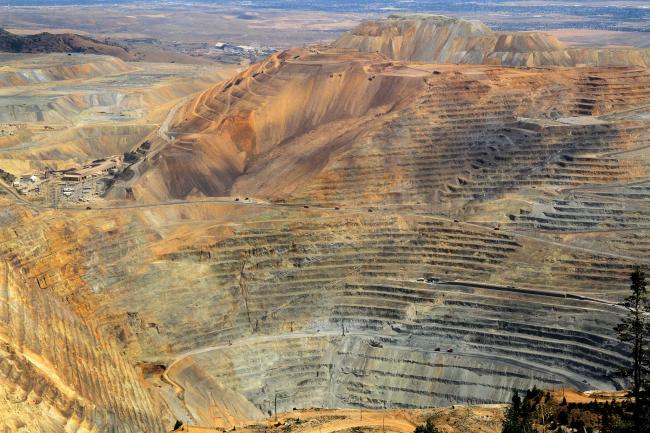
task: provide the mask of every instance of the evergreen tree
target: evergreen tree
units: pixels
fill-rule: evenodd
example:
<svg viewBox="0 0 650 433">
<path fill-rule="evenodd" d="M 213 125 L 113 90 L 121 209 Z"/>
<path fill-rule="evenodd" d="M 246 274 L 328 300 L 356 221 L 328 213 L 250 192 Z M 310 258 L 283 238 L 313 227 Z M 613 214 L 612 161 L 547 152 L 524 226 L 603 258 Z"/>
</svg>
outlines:
<svg viewBox="0 0 650 433">
<path fill-rule="evenodd" d="M 620 341 L 631 346 L 630 365 L 621 370 L 621 375 L 629 379 L 632 384 L 632 395 L 635 399 L 633 408 L 634 424 L 634 433 L 640 433 L 648 430 L 643 421 L 645 417 L 644 409 L 645 405 L 644 394 L 647 389 L 648 377 L 650 373 L 650 352 L 648 346 L 650 339 L 650 321 L 648 317 L 650 310 L 647 298 L 646 282 L 644 273 L 637 267 L 631 275 L 631 295 L 626 298 L 622 305 L 627 309 L 627 314 L 614 329 Z"/>
<path fill-rule="evenodd" d="M 515 389 L 512 399 L 512 405 L 506 410 L 502 433 L 534 433 L 534 429 L 530 417 L 530 411 L 523 405 L 520 397 L 517 391 Z"/>
</svg>

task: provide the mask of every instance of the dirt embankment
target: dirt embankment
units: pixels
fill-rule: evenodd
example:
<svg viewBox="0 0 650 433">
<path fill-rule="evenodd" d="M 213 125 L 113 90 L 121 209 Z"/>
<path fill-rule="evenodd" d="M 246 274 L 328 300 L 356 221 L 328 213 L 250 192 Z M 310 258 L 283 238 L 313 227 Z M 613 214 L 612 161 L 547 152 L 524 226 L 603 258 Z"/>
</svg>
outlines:
<svg viewBox="0 0 650 433">
<path fill-rule="evenodd" d="M 479 405 L 477 406 L 455 406 L 443 408 L 416 410 L 405 410 L 321 409 L 300 410 L 279 414 L 277 419 L 271 415 L 265 423 L 238 428 L 237 431 L 248 433 L 260 433 L 264 431 L 274 433 L 412 433 L 417 425 L 422 424 L 430 417 L 434 420 L 434 424 L 444 433 L 500 433 L 505 405 Z M 186 425 L 176 431 L 192 433 L 209 433 L 222 430 L 203 426 Z"/>
</svg>

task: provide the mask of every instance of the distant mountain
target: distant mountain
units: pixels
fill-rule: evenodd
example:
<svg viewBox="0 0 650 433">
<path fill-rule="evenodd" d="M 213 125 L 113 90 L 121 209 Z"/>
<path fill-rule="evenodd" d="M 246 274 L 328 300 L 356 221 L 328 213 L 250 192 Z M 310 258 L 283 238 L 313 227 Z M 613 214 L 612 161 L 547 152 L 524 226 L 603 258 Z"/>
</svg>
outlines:
<svg viewBox="0 0 650 433">
<path fill-rule="evenodd" d="M 42 33 L 22 36 L 11 33 L 3 29 L 0 29 L 0 51 L 15 53 L 53 53 L 57 52 L 68 53 L 79 53 L 100 54 L 113 56 L 125 61 L 136 60 L 136 56 L 122 47 L 101 42 L 89 37 L 69 33 L 61 34 Z"/>
<path fill-rule="evenodd" d="M 650 66 L 650 49 L 577 48 L 566 46 L 554 37 L 543 32 L 518 32 L 506 33 L 496 32 L 480 22 L 449 17 L 423 14 L 410 14 L 408 15 L 392 15 L 385 19 L 364 22 L 352 31 L 341 36 L 333 45 L 338 48 L 354 49 L 364 52 L 379 52 L 393 59 L 429 63 L 486 64 L 509 66 L 577 66 L 581 65 L 602 66 Z"/>
</svg>

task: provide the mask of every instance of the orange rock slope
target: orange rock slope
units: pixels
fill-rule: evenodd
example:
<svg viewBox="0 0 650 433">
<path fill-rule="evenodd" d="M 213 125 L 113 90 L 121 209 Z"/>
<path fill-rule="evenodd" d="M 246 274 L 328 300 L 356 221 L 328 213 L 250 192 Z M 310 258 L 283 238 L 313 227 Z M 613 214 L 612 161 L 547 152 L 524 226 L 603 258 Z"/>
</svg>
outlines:
<svg viewBox="0 0 650 433">
<path fill-rule="evenodd" d="M 389 60 L 376 53 L 362 54 L 328 48 L 286 51 L 203 93 L 177 112 L 173 119 L 168 140 L 159 140 L 134 187 L 137 196 L 146 201 L 197 196 L 249 195 L 274 200 L 314 201 L 341 205 L 378 203 L 411 204 L 430 202 L 447 207 L 530 185 L 550 187 L 588 183 L 614 172 L 604 166 L 588 172 L 568 173 L 580 169 L 573 158 L 582 158 L 640 147 L 637 139 L 648 123 L 633 110 L 648 103 L 649 74 L 645 68 L 516 69 L 481 65 L 417 65 Z M 613 157 L 612 168 L 621 166 L 620 180 L 634 180 L 646 175 L 644 165 L 624 157 Z M 616 113 L 632 109 L 629 115 L 621 117 Z"/>
<path fill-rule="evenodd" d="M 419 408 L 457 404 L 508 402 L 513 389 L 539 388 L 614 389 L 626 385 L 614 372 L 626 362 L 626 350 L 612 330 L 624 312 L 618 303 L 627 292 L 629 274 L 635 263 L 650 267 L 650 136 L 650 71 L 643 66 L 514 68 L 494 65 L 417 64 L 344 48 L 316 47 L 282 52 L 174 107 L 151 140 L 151 148 L 111 192 L 130 199 L 98 200 L 90 205 L 48 208 L 9 191 L 0 200 L 0 259 L 6 265 L 0 300 L 3 363 L 0 372 L 0 410 L 12 410 L 10 429 L 73 430 L 162 431 L 179 418 L 187 423 L 230 429 L 265 419 L 271 410 L 289 411 L 293 408 Z M 546 42 L 504 38 L 499 49 L 546 48 Z"/>
<path fill-rule="evenodd" d="M 384 114 L 405 105 L 417 92 L 425 87 L 425 73 L 392 63 L 377 55 L 348 55 L 337 52 L 321 53 L 296 49 L 273 56 L 229 81 L 213 87 L 179 110 L 171 126 L 171 135 L 177 138 L 170 144 L 163 142 L 152 169 L 142 180 L 138 188 L 144 196 L 156 192 L 160 179 L 165 182 L 163 196 L 182 197 L 197 195 L 228 195 L 235 180 L 256 165 L 269 161 L 275 174 L 265 187 L 280 191 L 290 187 L 297 180 L 315 175 L 327 162 L 330 155 L 348 144 Z"/>
</svg>

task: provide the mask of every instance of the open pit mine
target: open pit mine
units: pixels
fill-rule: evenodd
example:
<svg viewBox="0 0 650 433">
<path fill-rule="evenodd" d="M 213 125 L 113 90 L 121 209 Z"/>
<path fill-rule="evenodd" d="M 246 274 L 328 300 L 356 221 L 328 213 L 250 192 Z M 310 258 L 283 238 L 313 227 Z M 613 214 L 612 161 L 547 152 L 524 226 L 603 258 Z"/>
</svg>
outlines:
<svg viewBox="0 0 650 433">
<path fill-rule="evenodd" d="M 614 373 L 627 359 L 611 328 L 621 319 L 631 268 L 650 265 L 650 76 L 648 51 L 565 47 L 555 39 L 540 33 L 500 34 L 476 22 L 429 16 L 400 16 L 364 24 L 327 46 L 288 49 L 227 78 L 225 72 L 175 65 L 130 64 L 110 57 L 47 55 L 51 65 L 36 70 L 33 57 L 11 57 L 14 66 L 0 70 L 0 121 L 7 125 L 0 140 L 0 317 L 0 424 L 6 431 L 73 432 L 165 432 L 177 421 L 225 430 L 258 422 L 277 412 L 314 408 L 409 409 L 509 401 L 513 388 L 621 389 L 627 385 Z"/>
</svg>

